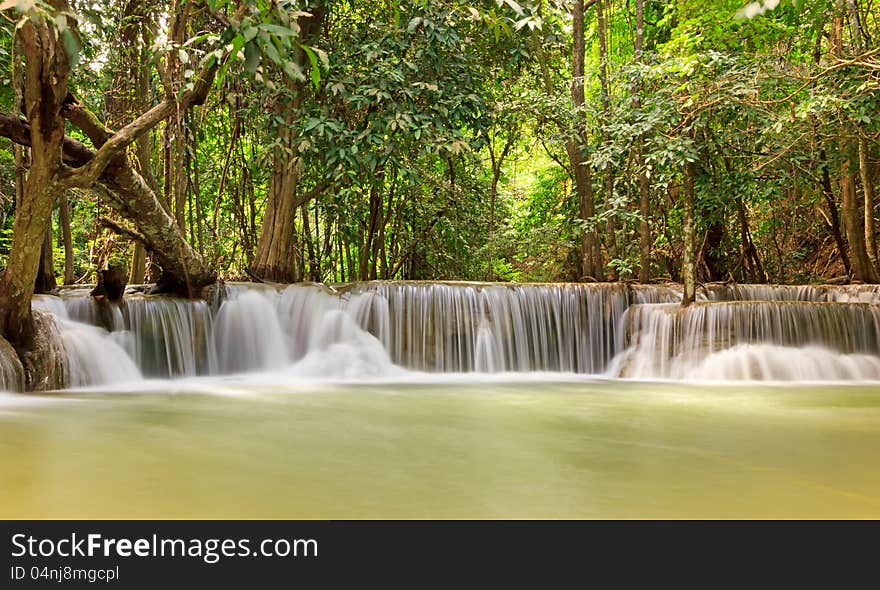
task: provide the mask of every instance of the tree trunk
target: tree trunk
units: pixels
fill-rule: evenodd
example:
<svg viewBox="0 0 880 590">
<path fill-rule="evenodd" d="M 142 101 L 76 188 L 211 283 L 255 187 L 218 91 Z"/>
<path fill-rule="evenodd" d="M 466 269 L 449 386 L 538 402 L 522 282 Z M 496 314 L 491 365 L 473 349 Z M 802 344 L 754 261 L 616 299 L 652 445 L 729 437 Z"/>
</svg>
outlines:
<svg viewBox="0 0 880 590">
<path fill-rule="evenodd" d="M 32 343 L 34 327 L 30 306 L 40 261 L 40 254 L 55 202 L 63 188 L 59 180 L 62 148 L 64 141 L 64 123 L 60 113 L 67 90 L 69 63 L 65 51 L 57 42 L 54 30 L 42 19 L 34 18 L 25 21 L 15 32 L 25 59 L 23 95 L 24 110 L 30 123 L 29 138 L 31 149 L 31 160 L 21 199 L 16 204 L 16 214 L 13 229 L 13 238 L 5 272 L 0 280 L 0 333 L 20 351 L 28 349 Z"/>
<path fill-rule="evenodd" d="M 61 193 L 59 200 L 59 223 L 61 230 L 65 256 L 64 271 L 64 276 L 63 280 L 65 285 L 73 284 L 75 279 L 74 274 L 74 255 L 71 232 L 70 206 L 66 191 Z"/>
<path fill-rule="evenodd" d="M 293 222 L 297 209 L 306 202 L 297 202 L 295 191 L 298 181 L 298 167 L 286 149 L 276 149 L 260 237 L 253 263 L 250 268 L 251 273 L 263 279 L 279 282 L 293 282 L 296 278 L 294 256 L 296 250 Z M 279 132 L 281 145 L 288 147 L 292 145 L 295 125 L 305 89 L 300 83 L 287 82 L 295 98 L 287 104 L 276 103 L 277 114 L 283 117 L 284 123 Z M 311 10 L 311 16 L 299 19 L 301 40 L 307 44 L 322 31 L 325 9 L 322 5 Z M 297 58 L 301 64 L 304 59 L 304 53 L 299 50 Z"/>
<path fill-rule="evenodd" d="M 683 291 L 682 306 L 687 308 L 695 299 L 696 274 L 695 263 L 695 253 L 696 249 L 695 238 L 695 200 L 694 187 L 696 168 L 693 162 L 686 162 L 684 168 L 684 200 L 683 237 L 684 247 L 682 261 L 682 273 Z"/>
<path fill-rule="evenodd" d="M 295 243 L 293 221 L 297 207 L 296 196 L 296 187 L 298 180 L 298 170 L 295 160 L 289 158 L 285 150 L 278 149 L 274 158 L 260 238 L 251 272 L 264 280 L 287 283 L 295 280 L 294 258 L 295 250 Z M 291 142 L 292 132 L 289 128 L 281 129 L 281 140 L 286 146 Z M 285 117 L 285 125 L 292 125 L 294 115 L 288 112 Z"/>
<path fill-rule="evenodd" d="M 42 294 L 51 293 L 57 286 L 54 268 L 52 220 L 50 212 L 48 224 L 43 241 L 40 254 L 39 266 L 37 276 L 35 283 L 34 292 L 38 294 Z"/>
<path fill-rule="evenodd" d="M 494 281 L 494 262 L 493 258 L 494 252 L 494 243 L 495 215 L 497 188 L 500 174 L 500 167 L 496 166 L 493 154 L 492 158 L 493 162 L 493 173 L 490 188 L 490 207 L 489 216 L 488 239 L 488 253 L 487 276 L 488 281 Z"/>
<path fill-rule="evenodd" d="M 360 280 L 368 280 L 374 278 L 373 274 L 375 267 L 374 246 L 374 242 L 380 221 L 382 206 L 382 202 L 378 187 L 375 183 L 370 189 L 368 221 L 364 233 L 364 238 L 359 261 L 359 276 Z M 384 176 L 380 175 L 379 183 Z"/>
<path fill-rule="evenodd" d="M 639 198 L 639 282 L 646 283 L 650 278 L 650 265 L 652 240 L 649 221 L 650 209 L 650 187 L 643 150 L 644 142 L 644 135 L 639 135 L 636 156 L 638 170 Z M 642 60 L 642 55 L 644 31 L 644 0 L 636 0 L 636 30 L 634 50 L 634 62 L 639 65 Z M 633 90 L 633 105 L 636 110 L 642 108 L 639 93 L 641 89 L 639 84 Z"/>
<path fill-rule="evenodd" d="M 487 136 L 487 140 L 492 170 L 492 178 L 490 186 L 490 209 L 488 235 L 489 244 L 488 253 L 488 281 L 494 280 L 494 245 L 495 219 L 496 203 L 499 183 L 503 164 L 518 134 L 518 127 L 511 127 L 508 130 L 504 145 L 500 154 L 496 154 L 492 141 Z"/>
<path fill-rule="evenodd" d="M 597 14 L 597 32 L 599 43 L 599 71 L 603 122 L 602 127 L 603 142 L 607 144 L 611 142 L 608 126 L 610 119 L 610 99 L 607 69 L 608 56 L 607 45 L 607 28 L 605 14 L 604 0 L 597 0 L 596 4 Z M 610 161 L 606 166 L 604 172 L 604 204 L 606 216 L 605 233 L 605 239 L 609 257 L 613 260 L 619 259 L 613 198 L 614 194 L 614 169 Z M 612 266 L 611 271 L 612 279 L 618 280 L 618 269 Z"/>
<path fill-rule="evenodd" d="M 578 122 L 575 137 L 566 142 L 566 150 L 569 158 L 577 202 L 577 209 L 582 226 L 578 230 L 580 241 L 581 277 L 599 278 L 602 271 L 601 253 L 596 228 L 585 225 L 593 222 L 594 212 L 592 181 L 592 173 L 584 149 L 585 141 L 584 137 L 585 125 L 583 114 L 579 113 L 577 117 Z M 584 0 L 574 0 L 571 11 L 573 30 L 571 95 L 573 104 L 576 109 L 582 109 L 584 104 L 584 73 L 585 49 L 584 26 Z"/>
<path fill-rule="evenodd" d="M 320 277 L 317 270 L 317 259 L 314 242 L 312 238 L 311 221 L 310 223 L 308 208 L 305 203 L 301 208 L 301 212 L 303 220 L 302 226 L 303 232 L 303 240 L 308 258 L 309 271 L 307 275 L 303 267 L 303 276 L 314 282 L 320 282 Z"/>
<path fill-rule="evenodd" d="M 877 274 L 874 269 L 866 247 L 865 235 L 866 229 L 863 224 L 864 210 L 859 206 L 852 162 L 852 147 L 847 139 L 841 139 L 841 155 L 843 159 L 841 164 L 840 179 L 843 223 L 849 245 L 854 278 L 863 282 L 872 283 L 877 282 Z"/>
<path fill-rule="evenodd" d="M 168 196 L 168 202 L 173 204 L 173 208 L 175 221 L 182 234 L 186 235 L 186 184 L 185 161 L 185 130 L 180 116 L 175 115 L 166 123 L 166 140 L 169 146 L 169 157 L 168 182 L 171 192 Z"/>
<path fill-rule="evenodd" d="M 830 228 L 836 244 L 842 262 L 845 270 L 848 275 L 852 275 L 852 266 L 848 253 L 848 249 L 840 225 L 840 217 L 836 202 L 835 196 L 833 190 L 826 152 L 823 147 L 819 152 L 819 156 L 821 172 L 821 182 L 822 192 L 829 212 Z"/>
<path fill-rule="evenodd" d="M 865 243 L 868 257 L 875 273 L 880 273 L 880 265 L 878 265 L 878 254 L 876 240 L 876 228 L 874 218 L 875 200 L 874 195 L 873 176 L 870 169 L 869 152 L 866 138 L 860 134 L 858 143 L 860 175 L 864 194 L 864 213 Z"/>
<path fill-rule="evenodd" d="M 173 210 L 175 221 L 182 234 L 186 236 L 186 172 L 185 168 L 186 142 L 185 112 L 178 109 L 166 120 L 165 131 L 166 160 L 165 175 L 166 201 Z M 188 27 L 191 8 L 191 3 L 180 0 L 175 0 L 171 6 L 171 13 L 175 15 L 168 33 L 169 40 L 176 47 L 183 45 Z M 163 82 L 165 93 L 177 93 L 184 80 L 184 68 L 178 51 L 168 51 L 165 57 Z"/>
</svg>

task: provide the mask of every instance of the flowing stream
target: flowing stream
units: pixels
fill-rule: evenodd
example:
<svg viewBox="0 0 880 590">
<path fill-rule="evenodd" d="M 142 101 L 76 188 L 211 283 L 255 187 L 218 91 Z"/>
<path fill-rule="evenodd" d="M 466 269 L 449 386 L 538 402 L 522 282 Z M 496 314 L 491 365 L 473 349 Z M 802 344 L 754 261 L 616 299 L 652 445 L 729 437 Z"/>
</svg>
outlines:
<svg viewBox="0 0 880 590">
<path fill-rule="evenodd" d="M 398 384 L 292 384 L 207 378 L 161 384 L 140 394 L 81 393 L 58 397 L 20 395 L 0 401 L 0 517 L 265 518 L 880 518 L 880 400 L 876 388 L 851 386 L 715 386 L 581 380 L 577 382 L 477 380 Z"/>
<path fill-rule="evenodd" d="M 128 294 L 121 306 L 98 305 L 82 289 L 34 299 L 34 308 L 53 314 L 63 346 L 69 391 L 37 395 L 0 394 L 0 517 L 452 518 L 469 517 L 880 517 L 880 293 L 874 286 L 812 287 L 707 285 L 696 303 L 682 311 L 680 287 L 570 284 L 512 285 L 472 283 L 371 282 L 347 285 L 230 285 L 212 302 Z M 20 390 L 24 384 L 8 350 L 0 348 L 0 389 Z"/>
<path fill-rule="evenodd" d="M 701 290 L 700 301 L 683 311 L 678 304 L 681 296 L 678 286 L 629 286 L 621 284 L 548 284 L 514 285 L 473 283 L 369 282 L 332 287 L 308 284 L 274 288 L 264 285 L 227 285 L 221 301 L 209 302 L 129 294 L 121 306 L 99 305 L 84 290 L 34 298 L 34 306 L 54 314 L 63 338 L 70 386 L 119 385 L 148 379 L 241 374 L 287 373 L 291 379 L 359 380 L 368 379 L 422 380 L 427 375 L 488 373 L 553 373 L 653 380 L 729 381 L 880 381 L 880 294 L 874 286 L 810 287 L 713 285 Z M 0 376 L 9 390 L 14 376 L 0 361 Z"/>
</svg>

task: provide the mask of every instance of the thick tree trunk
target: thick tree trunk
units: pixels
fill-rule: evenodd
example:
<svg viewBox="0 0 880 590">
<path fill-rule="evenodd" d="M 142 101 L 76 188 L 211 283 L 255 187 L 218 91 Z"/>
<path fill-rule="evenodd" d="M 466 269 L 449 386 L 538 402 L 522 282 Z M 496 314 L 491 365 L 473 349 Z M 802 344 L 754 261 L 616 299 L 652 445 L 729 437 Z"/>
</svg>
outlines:
<svg viewBox="0 0 880 590">
<path fill-rule="evenodd" d="M 288 283 L 296 280 L 294 257 L 295 252 L 294 217 L 299 204 L 296 198 L 296 189 L 298 181 L 298 170 L 295 160 L 289 158 L 285 150 L 278 149 L 274 158 L 260 238 L 253 264 L 250 269 L 251 273 L 265 280 Z M 280 140 L 286 144 L 290 144 L 292 131 L 282 128 Z M 287 113 L 285 125 L 293 125 L 293 113 Z"/>
<path fill-rule="evenodd" d="M 34 327 L 30 306 L 39 266 L 41 250 L 55 201 L 64 188 L 59 181 L 62 147 L 65 137 L 63 120 L 59 114 L 66 93 L 69 68 L 66 52 L 56 41 L 54 31 L 42 20 L 32 19 L 24 22 L 15 32 L 25 59 L 23 95 L 25 112 L 31 124 L 28 137 L 31 148 L 31 161 L 21 200 L 17 201 L 12 243 L 5 272 L 0 282 L 0 333 L 20 351 L 28 349 L 32 343 Z"/>
</svg>

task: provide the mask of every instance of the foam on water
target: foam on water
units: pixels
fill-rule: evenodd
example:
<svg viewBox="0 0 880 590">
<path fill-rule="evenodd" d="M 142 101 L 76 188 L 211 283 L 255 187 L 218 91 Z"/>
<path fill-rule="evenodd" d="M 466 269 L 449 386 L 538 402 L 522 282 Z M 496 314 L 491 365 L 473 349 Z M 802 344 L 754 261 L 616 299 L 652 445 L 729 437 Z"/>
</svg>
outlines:
<svg viewBox="0 0 880 590">
<path fill-rule="evenodd" d="M 681 365 L 672 372 L 680 378 L 701 381 L 805 381 L 809 382 L 830 381 L 868 381 L 880 380 L 880 357 L 868 354 L 842 354 L 822 347 L 805 347 L 801 348 L 766 345 L 743 344 L 711 354 L 693 366 Z"/>
</svg>

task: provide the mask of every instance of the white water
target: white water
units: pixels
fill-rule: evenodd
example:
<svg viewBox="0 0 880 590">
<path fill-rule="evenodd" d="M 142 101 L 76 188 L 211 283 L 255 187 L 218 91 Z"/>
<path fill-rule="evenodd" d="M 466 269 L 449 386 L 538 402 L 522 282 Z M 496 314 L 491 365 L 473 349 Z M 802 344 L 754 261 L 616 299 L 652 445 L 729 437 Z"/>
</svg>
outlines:
<svg viewBox="0 0 880 590">
<path fill-rule="evenodd" d="M 630 347 L 613 361 L 610 373 L 616 376 L 645 379 L 740 380 L 812 381 L 823 380 L 880 380 L 880 306 L 862 303 L 852 304 L 803 301 L 800 292 L 797 299 L 782 301 L 747 301 L 696 303 L 685 310 L 676 305 L 634 305 L 628 309 L 623 319 Z"/>
<path fill-rule="evenodd" d="M 0 338 L 0 392 L 5 391 L 18 391 L 24 389 L 24 380 L 23 369 L 19 360 L 12 346 Z"/>
<path fill-rule="evenodd" d="M 868 354 L 839 354 L 827 348 L 815 347 L 798 348 L 769 345 L 743 344 L 711 354 L 689 366 L 681 366 L 675 372 L 691 380 L 704 381 L 802 381 L 806 382 L 829 381 L 880 381 L 880 357 Z"/>
<path fill-rule="evenodd" d="M 33 305 L 56 314 L 68 360 L 71 386 L 113 384 L 147 378 L 248 374 L 247 379 L 296 380 L 436 380 L 442 375 L 518 375 L 544 378 L 551 374 L 657 379 L 740 381 L 880 381 L 880 295 L 874 286 L 812 287 L 710 285 L 700 291 L 700 302 L 683 311 L 679 309 L 680 288 L 674 285 L 566 284 L 516 285 L 472 283 L 369 282 L 331 288 L 321 285 L 294 285 L 278 289 L 263 285 L 226 285 L 226 300 L 213 312 L 208 302 L 128 295 L 121 306 L 98 306 L 82 291 L 63 297 L 37 297 Z"/>
<path fill-rule="evenodd" d="M 141 372 L 130 354 L 121 344 L 128 343 L 131 335 L 124 331 L 109 332 L 103 328 L 70 319 L 67 305 L 59 298 L 48 296 L 35 296 L 32 306 L 54 314 L 66 356 L 66 371 L 68 386 L 73 387 L 110 384 L 122 384 L 142 380 Z M 83 301 L 92 304 L 90 300 L 77 298 L 67 301 L 74 310 L 81 310 Z"/>
<path fill-rule="evenodd" d="M 264 370 L 277 369 L 289 364 L 290 359 L 288 340 L 283 331 L 279 317 L 275 310 L 277 297 L 276 292 L 236 290 L 221 307 L 216 317 L 213 343 L 216 350 L 219 371 L 226 373 L 234 373 L 252 370 Z"/>
</svg>

